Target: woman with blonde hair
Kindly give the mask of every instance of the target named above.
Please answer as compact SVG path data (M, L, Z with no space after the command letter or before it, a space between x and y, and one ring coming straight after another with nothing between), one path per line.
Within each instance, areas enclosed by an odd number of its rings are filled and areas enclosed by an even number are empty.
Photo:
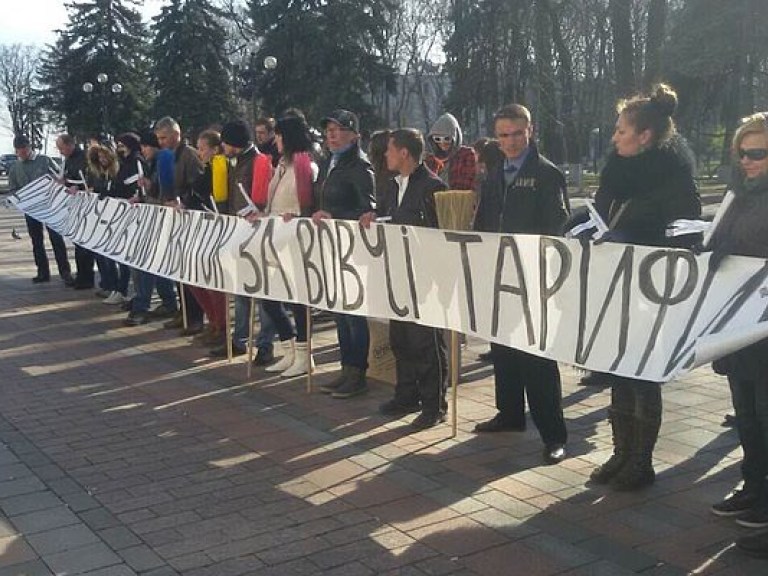
M727 376L736 416L736 427L743 452L741 468L744 485L711 508L715 515L735 517L738 524L750 528L768 528L768 380L768 338L714 361L713 367L716 372ZM732 146L733 163L735 168L732 187L733 198L713 231L710 243L713 252L709 265L717 269L730 254L768 259L768 113L759 113L746 118L735 134ZM759 551L760 543L744 539L746 551ZM768 533L762 536L762 552L768 557Z
M119 167L119 161L116 153L110 146L103 144L97 144L90 147L87 154L88 178L89 187L102 198L111 197L115 198L122 197L125 188L119 185L117 178ZM100 275L100 289L96 294L104 299L104 304L115 305L123 304L127 299L128 286L130 281L130 267L119 263L106 256L96 254L95 258Z

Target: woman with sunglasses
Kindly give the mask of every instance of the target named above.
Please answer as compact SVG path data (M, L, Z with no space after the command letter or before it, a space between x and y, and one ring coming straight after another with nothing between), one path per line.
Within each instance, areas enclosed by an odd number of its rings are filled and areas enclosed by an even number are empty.
M735 517L738 524L750 528L768 527L768 381L768 338L716 361L712 366L717 373L726 375L730 386L736 417L736 426L743 451L741 470L744 482L742 487L712 507L712 512L719 516ZM721 264L727 255L735 255L768 258L768 113L760 113L746 118L735 134L732 149L735 171L732 185L733 199L714 231L710 243L713 251L709 266L727 265L727 261ZM764 553L768 556L768 533L763 538Z
M693 156L681 137L676 134L672 117L677 105L677 96L669 86L659 85L651 96L640 95L619 102L617 109L619 113L612 139L615 149L608 157L600 176L600 186L595 197L595 206L608 227L610 240L624 243L657 246L693 247L695 237L666 238L666 228L673 221L679 219L697 219L702 210L693 175ZM611 384L611 404L609 411L613 435L614 451L609 460L592 472L591 481L597 484L609 484L616 490L630 491L640 489L653 483L655 479L652 456L661 424L662 410L661 388L659 383L606 374L600 377Z

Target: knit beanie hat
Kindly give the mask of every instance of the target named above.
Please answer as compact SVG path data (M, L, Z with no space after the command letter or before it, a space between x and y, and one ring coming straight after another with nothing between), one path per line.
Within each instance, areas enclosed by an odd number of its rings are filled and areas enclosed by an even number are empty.
M221 139L223 143L238 148L246 148L252 143L252 138L250 129L247 123L242 120L236 120L226 123L223 127L221 133Z
M156 148L160 148L159 142L156 135L153 131L146 131L141 134L140 139L140 145L144 146L148 146Z

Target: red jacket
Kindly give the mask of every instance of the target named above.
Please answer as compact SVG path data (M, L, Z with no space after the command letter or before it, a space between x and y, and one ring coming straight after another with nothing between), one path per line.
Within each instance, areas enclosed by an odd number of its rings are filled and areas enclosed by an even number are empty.
M428 168L441 177L446 163L448 164L448 176L447 183L450 189L455 190L474 190L476 178L476 157L473 149L466 146L462 146L457 149L445 160L437 158L434 154L427 155L424 161Z

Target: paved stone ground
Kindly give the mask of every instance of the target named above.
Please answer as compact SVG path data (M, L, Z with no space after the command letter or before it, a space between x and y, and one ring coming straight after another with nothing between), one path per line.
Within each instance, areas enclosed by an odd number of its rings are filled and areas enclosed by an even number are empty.
M731 406L725 381L705 368L665 387L664 424L656 453L657 485L641 493L623 494L584 485L590 470L610 454L606 390L577 387L578 372L562 368L571 458L559 466L541 466L539 437L531 423L526 434L472 435L473 425L495 413L490 368L475 359L485 344L471 340L465 353L458 436L451 440L449 425L411 435L406 419L392 422L376 415L376 408L392 391L386 384L374 384L369 395L344 402L306 391L305 379L281 380L256 370L248 381L244 363L212 362L188 342L154 324L130 329L121 326L122 316L87 293L70 291L57 282L33 287L29 239L12 240L11 227L24 228L17 213L0 211L0 576L57 574L187 576L272 575L555 575L765 575L768 562L748 559L732 547L733 539L746 531L707 510L737 482L739 450L734 432L719 425ZM320 322L316 329L320 384L338 368L331 325Z

